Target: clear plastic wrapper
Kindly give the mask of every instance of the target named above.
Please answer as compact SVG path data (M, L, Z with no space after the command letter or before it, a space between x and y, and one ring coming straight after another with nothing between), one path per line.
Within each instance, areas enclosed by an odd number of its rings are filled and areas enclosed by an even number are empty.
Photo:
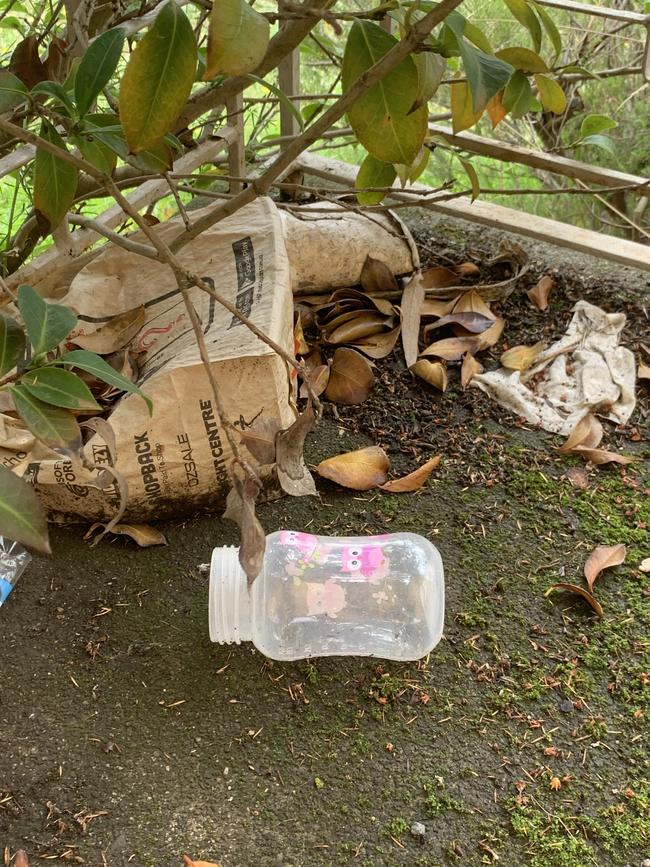
M5 603L13 588L32 558L28 551L18 543L0 536L0 608Z

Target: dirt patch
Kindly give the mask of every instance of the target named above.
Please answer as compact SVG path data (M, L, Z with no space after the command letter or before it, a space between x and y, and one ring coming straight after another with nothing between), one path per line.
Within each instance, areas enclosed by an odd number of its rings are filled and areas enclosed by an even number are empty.
M649 577L636 568L649 551L649 406L647 389L629 427L608 430L608 444L640 458L633 466L589 469L587 490L573 488L565 472L579 462L552 451L558 440L511 419L474 388L463 393L455 378L444 396L410 378L397 355L379 366L377 391L363 407L330 411L309 445L310 462L368 442L385 446L396 470L408 470L438 451L445 459L426 489L415 495L347 494L322 481L320 500L283 500L260 508L266 530L294 527L325 534L417 531L438 544L446 567L447 607L445 638L428 659L409 666L354 659L329 659L290 664L270 663L248 646L211 646L207 633L207 581L196 568L217 544L235 544L235 528L215 517L164 525L169 548L135 551L124 539L89 550L78 529L56 531L53 558L36 560L2 611L0 802L0 845L27 849L34 865L57 859L92 865L179 867L183 850L226 867L490 864L573 867L584 864L637 866L650 855L650 770L646 743L650 710ZM548 267L558 268L558 288L549 315L533 310L521 285L504 307L509 344L554 338L563 332L577 298L629 313L628 346L647 333L647 276L573 260L535 246L533 282ZM577 580L591 547L620 542L628 544L627 561L598 580L605 616L599 622L578 598L543 593L556 580ZM413 223L422 247L460 262L478 244L493 252L498 238L482 230L466 235L454 224ZM424 838L410 836L415 821L425 824Z

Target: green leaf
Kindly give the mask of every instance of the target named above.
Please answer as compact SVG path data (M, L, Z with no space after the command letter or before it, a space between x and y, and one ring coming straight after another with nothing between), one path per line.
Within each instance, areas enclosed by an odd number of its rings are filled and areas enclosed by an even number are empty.
M34 207L48 220L51 229L56 228L65 216L74 199L77 186L78 172L75 167L63 159L37 147L34 165L33 191ZM66 149L64 142L51 124L44 122L41 131L41 137L62 149Z
M266 53L269 41L270 27L268 20L244 0L215 0L210 14L208 30L207 65L203 78L209 80L219 73L230 75L243 75L253 72L260 64Z
M539 94L539 98L544 109L557 114L562 114L566 107L566 96L562 88L554 79L542 74L537 74L534 76Z
M191 91L197 64L197 48L192 26L183 12L173 0L169 0L162 8L148 32L137 45L128 63L122 79L119 94L119 113L125 137L131 151L137 153L157 145L170 129L180 113Z
M535 52L523 47L510 47L496 52L496 56L510 64L516 69L536 73L541 73L548 72L549 69L545 61Z
M448 25L453 29L457 39L472 96L472 109L475 114L483 111L490 99L505 87L514 71L513 66L494 56L485 53L468 42L454 17L450 15L447 20Z
M544 29L552 44L555 52L555 56L553 62L558 58L562 51L562 39L560 33L551 16L545 8L531 1L531 6L535 9Z
M124 29L117 27L103 33L93 41L84 54L76 72L75 81L75 97L79 115L84 116L97 96L110 80L116 68L122 53L125 37Z
M83 133L91 135L109 148L115 153L123 159L127 159L129 151L119 119L116 115L106 114L92 114L86 116L83 121Z
M617 148L615 142L608 136L600 134L593 134L582 138L578 145L582 146L591 145L599 148L609 153L614 157L618 157Z
M294 102L288 98L286 94L272 83L253 74L249 74L248 78L263 86L276 96L285 107L291 112L298 122L300 130L304 130L304 119Z
M535 53L540 51L542 39L542 31L540 23L533 10L525 0L503 0L513 16L527 29L531 36Z
M24 333L21 327L12 319L0 314L0 376L3 376L15 368L18 362L23 355L26 343Z
M533 97L531 85L526 75L518 70L513 75L506 87L503 97L503 106L514 119L518 119L524 116L531 108L531 102Z
M359 190L370 187L391 187L396 176L395 167L391 164L378 160L373 156L368 154L363 161L355 180L355 188ZM380 203L384 197L384 192L357 192L357 198L360 205L372 205Z
M23 82L13 74L7 71L2 71L0 74L0 114L10 111L27 100L27 89Z
M374 85L353 104L347 116L359 142L378 160L388 163L401 163L410 165L419 153L427 133L428 111L426 105L408 114L416 99L418 91L418 72L412 57L407 57L394 69ZM397 44L397 40L379 26L367 21L356 20L351 27L346 44L342 68L342 90L347 91L357 79Z
M452 120L452 129L454 133L458 133L475 125L483 114L483 110L475 112L473 108L473 103L472 94L467 82L461 81L451 83L450 92L450 96Z
M457 11L453 11L445 20L454 36L453 38L458 54L460 51L458 34L462 34L472 43L486 54L493 54L491 45L485 34L474 24ZM448 41L449 35L446 36Z
M0 534L8 538L46 554L50 553L46 518L37 496L32 487L25 481L3 466L0 466Z
M116 165L117 159L117 154L95 136L89 133L73 136L72 135L71 140L77 146L83 157L100 171L107 175L111 175Z
M26 372L21 378L21 383L30 394L39 400L52 405L65 408L79 410L99 410L100 407L87 386L75 373L50 365Z
M74 415L68 410L45 403L35 398L22 384L9 387L18 414L35 437L53 449L61 449L67 451L78 451L81 446L81 432Z
M408 179L413 184L423 173L426 169L430 158L431 152L428 148L423 147L421 153L410 168Z
M32 96L42 94L54 98L59 104L59 106L65 109L64 113L72 117L75 113L74 105L70 96L63 86L57 82L49 81L42 81L34 86L31 91Z
M473 165L469 161L462 158L463 157L458 157L459 161L463 167L470 181L472 192L471 199L472 203L480 194L480 182L476 171Z
M118 389L140 396L145 402L151 416L153 409L153 404L150 398L143 394L135 384L121 375L99 356L86 350L73 350L63 354L54 362L58 364L66 364L89 373L104 382Z
M618 126L617 122L611 118L605 115L595 114L590 114L585 117L581 123L580 136L582 138L603 132L608 129L612 129Z
M429 52L423 52L412 55L416 65L418 76L418 83L416 97L413 105L410 109L410 113L427 104L436 92L447 68L446 60L441 55Z
M305 105L301 108L301 114L305 123L310 123L322 111L326 104L322 102L313 102Z
M26 327L28 337L33 348L34 354L38 355L54 349L72 330L77 322L77 318L73 311L63 305L47 303L29 284L23 284L18 288L17 299L18 306Z
M146 173L157 173L170 171L173 166L173 154L168 144L164 140L157 145L140 152L138 154L127 157L127 161L132 165Z

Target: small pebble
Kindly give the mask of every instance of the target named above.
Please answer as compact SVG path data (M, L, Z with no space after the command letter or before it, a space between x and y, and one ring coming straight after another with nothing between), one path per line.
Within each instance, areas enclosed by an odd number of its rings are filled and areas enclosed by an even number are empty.
M426 833L426 828L424 824L420 822L415 822L411 825L410 832L413 837L419 838L423 838Z
M641 867L650 867L650 858L645 858L641 863Z
M560 702L559 707L560 711L565 713L569 713L574 710L574 706L572 700L565 699Z

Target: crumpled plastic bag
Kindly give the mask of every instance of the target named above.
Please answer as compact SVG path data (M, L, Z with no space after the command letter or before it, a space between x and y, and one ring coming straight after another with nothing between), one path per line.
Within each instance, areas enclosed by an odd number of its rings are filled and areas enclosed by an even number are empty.
M0 608L4 604L16 583L32 558L28 551L18 543L0 536Z
M596 413L619 424L627 422L635 407L635 362L633 352L618 344L627 317L622 313L608 314L600 308L585 301L579 301L573 309L574 315L564 336L541 354L532 367L523 373L502 368L475 376L471 382L505 408L547 431L567 436L579 420L588 412Z

